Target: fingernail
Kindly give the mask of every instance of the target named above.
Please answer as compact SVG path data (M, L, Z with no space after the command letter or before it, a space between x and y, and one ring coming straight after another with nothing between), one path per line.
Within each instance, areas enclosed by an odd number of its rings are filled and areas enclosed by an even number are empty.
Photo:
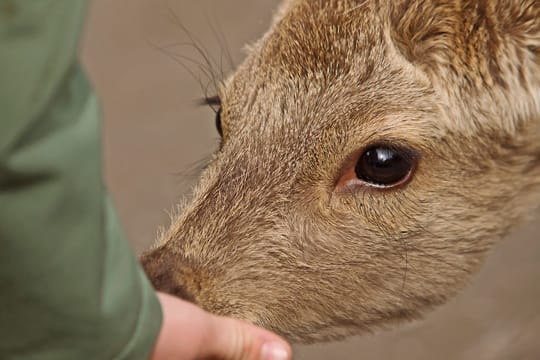
M287 348L283 344L276 342L271 342L269 343L265 343L262 348L261 355L261 360L289 360L289 352Z

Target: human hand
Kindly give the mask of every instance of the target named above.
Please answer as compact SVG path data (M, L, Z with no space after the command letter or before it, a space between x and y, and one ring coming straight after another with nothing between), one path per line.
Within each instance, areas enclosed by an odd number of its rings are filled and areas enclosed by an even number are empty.
M163 310L163 321L160 333L151 360L198 360L203 359L226 360L291 360L292 352L290 346L279 336L250 324L238 320L216 316L208 313L194 305L172 296L161 293L157 293Z

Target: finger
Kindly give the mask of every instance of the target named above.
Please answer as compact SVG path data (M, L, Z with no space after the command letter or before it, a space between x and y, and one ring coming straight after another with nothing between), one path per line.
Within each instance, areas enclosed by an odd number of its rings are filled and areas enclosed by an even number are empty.
M244 322L228 318L212 316L208 337L205 342L204 356L211 357L216 357L223 360L290 360L292 357L292 352L290 346L280 337L270 332Z
M159 293L158 297L160 301L163 313L162 324L151 359L154 360L192 360L201 358L201 349L205 347L206 337L212 328L212 317L201 309L191 304L170 295Z

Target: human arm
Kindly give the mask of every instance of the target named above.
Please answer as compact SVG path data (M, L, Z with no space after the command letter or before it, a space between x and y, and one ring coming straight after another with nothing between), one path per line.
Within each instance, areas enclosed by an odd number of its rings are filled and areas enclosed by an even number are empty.
M161 324L161 309L155 294L124 239L102 180L99 110L96 99L77 61L78 41L87 1L77 0L53 0L31 1L0 1L0 285L0 358L12 359L145 359L151 352Z

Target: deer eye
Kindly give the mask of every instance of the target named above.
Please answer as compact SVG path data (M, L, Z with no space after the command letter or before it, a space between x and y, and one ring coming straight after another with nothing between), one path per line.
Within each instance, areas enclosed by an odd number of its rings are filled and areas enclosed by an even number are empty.
M221 99L218 94L214 96L208 97L201 99L200 104L206 105L210 106L215 113L215 126L217 131L221 138L222 136L223 138L223 132L221 116L222 114L222 106Z
M215 123L216 129L221 138L222 136L223 138L223 133L221 119L221 111L222 113L221 106L216 112L215 119Z
M414 169L416 162L416 157L414 151L403 147L388 146L382 145L376 145L366 149L360 157L355 167L355 175L361 180L369 184L380 187L391 187L399 185L407 181L410 177Z

